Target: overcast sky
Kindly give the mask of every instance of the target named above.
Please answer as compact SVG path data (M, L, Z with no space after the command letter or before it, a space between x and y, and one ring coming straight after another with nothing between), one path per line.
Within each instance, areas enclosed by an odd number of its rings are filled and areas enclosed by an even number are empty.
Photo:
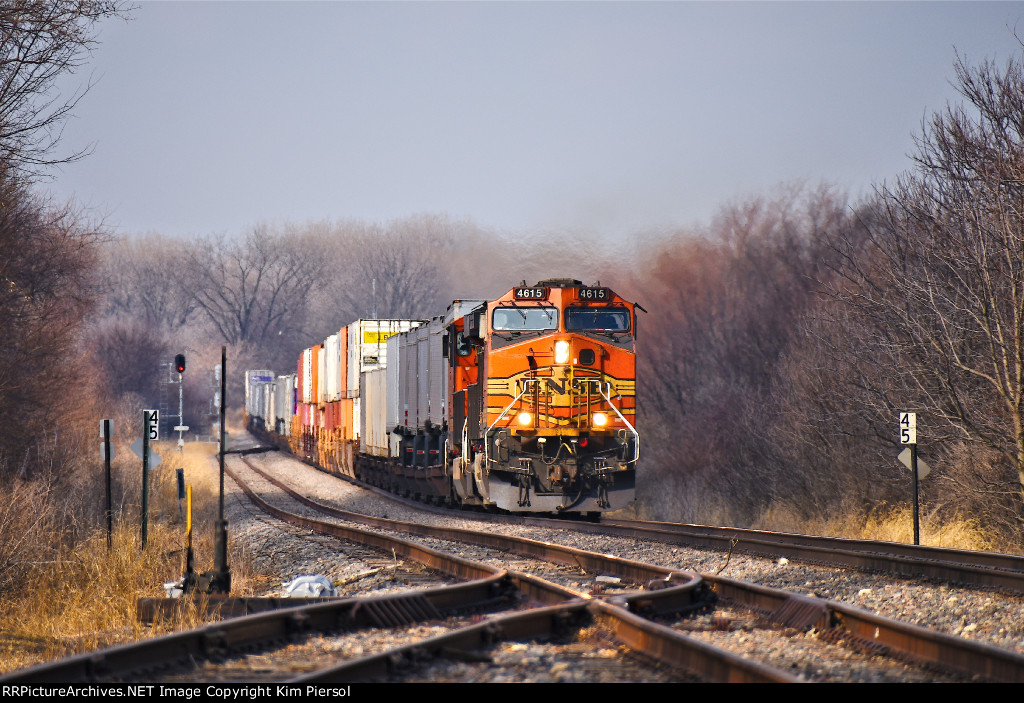
M1008 2L758 2L142 2L128 22L108 21L101 26L100 47L76 81L95 81L64 133L66 148L95 147L86 160L63 167L47 188L59 198L71 197L105 215L118 233L154 231L172 235L238 232L255 223L346 218L386 220L418 213L443 213L507 232L575 230L613 237L706 221L721 204L797 179L835 182L856 195L905 169L923 118L957 97L950 83L957 50L973 64L987 57L1003 61L1021 51L1012 28L1024 35L1024 3Z

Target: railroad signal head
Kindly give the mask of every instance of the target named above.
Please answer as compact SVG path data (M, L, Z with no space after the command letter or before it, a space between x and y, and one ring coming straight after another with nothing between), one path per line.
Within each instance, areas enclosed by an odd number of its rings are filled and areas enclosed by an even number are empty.
M182 353L175 356L175 368L179 374L184 372L186 367L185 361L185 357Z

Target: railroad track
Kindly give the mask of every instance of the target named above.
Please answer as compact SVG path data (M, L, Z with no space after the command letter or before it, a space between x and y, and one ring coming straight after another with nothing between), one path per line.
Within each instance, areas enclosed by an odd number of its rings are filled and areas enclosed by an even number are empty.
M843 604L744 583L736 580L704 575L704 579L715 592L751 607L762 615L773 616L784 624L803 628L812 627L821 632L830 630L870 648L882 647L914 657L914 652L923 648L930 650L929 658L941 667L959 668L969 676L973 673L988 675L996 670L995 676L1014 678L1019 674L1009 672L1019 666L1020 656L992 647L987 647L920 628L915 629ZM462 542L496 545L502 550L515 551L520 540L503 538L487 532L482 535L478 531L444 530L422 526L407 526L402 523L390 525L391 529L403 529L415 534L440 536ZM372 524L387 525L388 521L361 515L343 514L326 507L327 512ZM583 523L571 523L571 528L589 531L599 527ZM545 558L550 558L545 544L537 552ZM300 495L293 495L297 499L311 505L316 503ZM982 663L992 658L1003 663ZM961 668L957 662L970 662ZM515 518L515 522L534 522ZM808 622L808 612L814 616Z
M602 516L599 523L517 515L490 514L488 520L503 523L561 529L570 524L574 530L637 540L654 541L716 550L727 553L740 553L842 567L917 579L927 579L1024 593L1024 556L991 552L984 552L871 540L829 537L737 528L625 519ZM338 477L397 503L435 514L452 515L451 510L417 502L344 477Z
M519 574L444 553L392 536L296 515L271 505L247 488L249 496L276 517L296 525L397 554L469 582L419 593L325 602L240 617L197 630L73 658L6 676L4 682L123 680L164 678L168 682L190 679L212 669L222 681L224 670L209 663L310 634L372 626L407 627L420 620L436 620L493 606L496 601L547 605L472 625L401 648L305 676L304 681L373 677L377 660L390 667L431 652L456 650L482 642L491 645L507 637L563 637L593 621L592 606L624 633L652 642L663 651L685 646L693 656L712 658L731 680L759 681L776 680L777 674L741 658L694 643L686 643L678 634L631 615L627 610L629 602L641 596L647 606L676 611L705 599L699 578L659 567L649 567L606 556L540 545L542 553L572 565L586 565L647 580L660 579L666 587L654 595L641 593L625 596L622 605L604 607L587 595L528 574ZM181 599L163 599L144 603L140 608L150 616L189 604ZM254 673L244 668L246 679ZM284 673L275 670L273 679Z
M891 542L825 537L734 528L614 519L605 518L599 527L582 525L580 529L637 539L651 539L663 542L792 559L912 577L959 583L1024 593L1024 556L914 545Z
M571 525L574 530L635 540L649 541L711 549L726 553L741 553L856 569L869 572L888 573L904 577L954 583L1024 593L1024 556L1018 555L906 544L894 542L818 536L737 528L624 519L602 516L599 523L513 515L491 515L488 520L557 529ZM383 493L398 502L438 514L450 512Z
M545 656L538 647L554 647L563 660L554 666L586 672L621 670L621 680L677 680L693 674L703 680L794 681L793 663L754 661L707 645L717 636L739 631L744 636L773 637L771 649L785 639L814 640L818 661L836 642L845 646L834 653L835 661L851 661L850 648L863 655L857 665L875 667L872 680L1024 680L1024 656L901 624L844 605L728 579L693 574L544 542L479 531L408 524L312 504L301 494L291 494L290 500L301 500L309 511L331 514L328 522L274 507L253 491L250 496L279 518L296 525L373 546L467 581L461 584L381 597L327 601L225 621L193 632L79 657L9 676L4 681L150 679L162 671L166 681L214 680L337 681L388 680L481 680L479 670L505 669L495 680L515 680L515 674L535 675ZM631 587L603 600L595 578L586 591L453 554L470 541L494 552L487 560L508 565L512 553L525 569L550 574L525 562L535 558L592 574L613 575ZM624 646L659 665L646 669L622 658L594 658L593 653L616 652ZM308 655L310 646L316 652L337 651L343 662ZM185 601L161 599L147 608L180 607ZM367 655L374 638L386 643L387 650ZM277 481L250 464L249 470L267 482ZM818 679L811 680L850 680L840 671ZM421 542L383 534L397 529ZM905 661L912 660L917 673L907 675ZM670 614L698 610L699 617ZM338 523L359 521L366 529ZM396 642L404 632L415 641ZM273 646L273 654L252 653ZM439 548L426 547L422 540L432 540ZM660 624L651 619L670 615Z
M727 553L743 553L767 557L788 559L920 579L926 579L1024 593L1024 556L1018 555L906 544L894 542L818 536L737 528L613 518L606 515L597 523L574 521L568 523L574 530L635 540L649 541L711 549ZM566 521L543 517L529 517L514 515L492 515L490 520L515 524L561 529L567 525ZM383 493L398 502L442 515L447 511Z

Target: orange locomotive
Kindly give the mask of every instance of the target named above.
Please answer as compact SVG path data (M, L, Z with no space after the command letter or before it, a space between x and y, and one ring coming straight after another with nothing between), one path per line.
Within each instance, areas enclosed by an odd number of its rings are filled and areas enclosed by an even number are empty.
M250 426L325 469L367 481L396 492L438 503L492 507L515 512L595 513L623 508L633 499L640 438L635 429L635 340L637 307L603 286L585 286L575 279L549 279L532 286L519 285L496 300L458 300L444 314L431 320L357 320L302 354L294 377L274 377L270 371L247 372L246 410ZM290 403L283 400L290 391L295 399Z
M550 279L531 286L519 285L478 312L482 318L463 317L452 325L451 431L448 441L454 494L461 502L492 504L511 511L590 512L620 509L633 498L639 446L635 423L635 306L603 286L588 287L574 279Z

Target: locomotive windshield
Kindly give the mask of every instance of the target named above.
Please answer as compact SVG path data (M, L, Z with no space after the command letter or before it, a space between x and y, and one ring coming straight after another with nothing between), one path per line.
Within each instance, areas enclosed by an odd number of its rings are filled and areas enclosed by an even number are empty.
M493 311L492 322L492 328L496 331L542 330L557 329L558 325L558 310L553 307L498 307Z
M630 328L630 315L628 309L620 307L568 307L566 311L566 329L570 331L582 331L591 330L611 332L628 332Z

